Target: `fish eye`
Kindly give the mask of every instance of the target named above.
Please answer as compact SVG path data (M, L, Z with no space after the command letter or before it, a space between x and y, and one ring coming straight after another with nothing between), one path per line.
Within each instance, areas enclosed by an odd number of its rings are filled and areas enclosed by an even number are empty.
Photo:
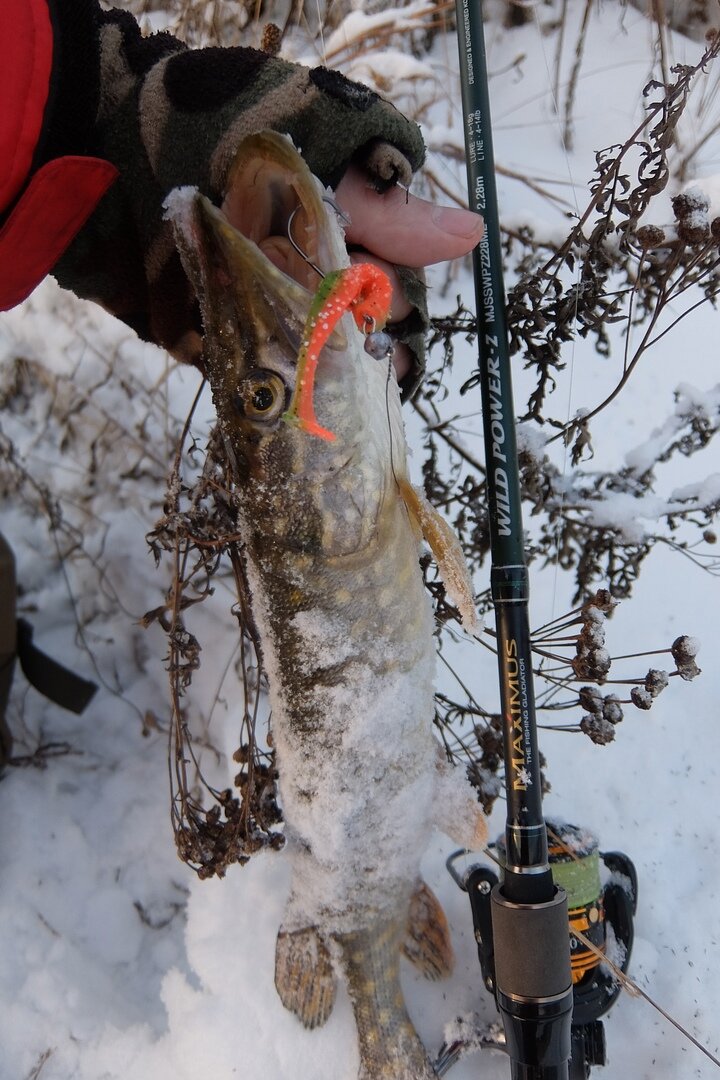
M238 406L248 419L265 421L277 418L285 408L286 402L286 389L285 384L279 376L273 372L264 370L257 370L245 378L241 383L238 390L237 401Z

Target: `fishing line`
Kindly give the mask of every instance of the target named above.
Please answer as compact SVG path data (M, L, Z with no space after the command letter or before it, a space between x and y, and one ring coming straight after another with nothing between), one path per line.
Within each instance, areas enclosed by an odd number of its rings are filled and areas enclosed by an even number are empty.
M630 996L643 998L645 1000L694 1045L706 1055L716 1066L720 1067L720 1059L716 1056L656 1002L633 980L612 961L608 958L606 954L587 938L582 932L571 925L570 930L571 934L581 942L583 946L595 955L608 967Z
M390 463L391 471L397 487L400 489L399 481L395 471L393 451L393 435L389 400L391 380L393 377L393 370L392 353L388 358L387 372L385 388L385 406L389 437Z
M320 4L319 0L316 0L316 7L318 19L318 26L321 45L321 49L323 65L327 67L327 56L324 35L324 27L323 20L320 9Z
M537 37L539 41L555 120L550 122L550 127L555 127L560 141L576 214L579 220L580 212L576 186L562 128L558 96L560 81L560 50L556 56L557 72L557 86L552 77L545 47L539 18L537 2L531 2L522 5L532 9ZM564 443L562 466L561 473L563 482L560 499L560 509L555 530L556 555L553 562L554 576L551 606L551 615L555 617L559 584L559 550L564 506L566 499L566 483L569 449L568 444ZM569 379L565 426L569 426L574 388L574 379L576 340L574 335L571 344L569 363ZM580 270L579 263L575 263L575 278L574 324L577 324L579 296ZM568 5L564 5L563 12L564 17ZM565 29L563 17L562 33Z

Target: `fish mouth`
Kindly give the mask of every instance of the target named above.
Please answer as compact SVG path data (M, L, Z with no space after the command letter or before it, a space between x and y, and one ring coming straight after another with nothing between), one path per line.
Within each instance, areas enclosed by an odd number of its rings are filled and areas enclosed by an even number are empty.
M204 328L203 362L214 391L223 385L228 395L236 392L238 384L254 368L277 370L291 390L310 303L324 273L349 264L343 236L334 211L325 203L323 189L288 139L270 131L243 140L231 165L221 209L200 193L181 189L170 196L167 206L183 265L199 300ZM335 352L348 348L345 334L338 327L326 345Z
M247 239L257 245L270 261L292 279L314 293L323 274L338 267L325 263L329 256L327 239L325 235L327 214L326 199L320 186L288 139L273 132L264 132L244 140L240 146L229 170L221 209L231 225Z

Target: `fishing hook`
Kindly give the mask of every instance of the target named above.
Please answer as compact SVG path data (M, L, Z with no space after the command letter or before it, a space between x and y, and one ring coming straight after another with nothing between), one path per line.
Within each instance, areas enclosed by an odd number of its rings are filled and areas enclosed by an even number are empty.
M300 207L296 206L290 214L287 225L287 236L293 248L310 267L318 274L321 279L325 276L322 271L308 256L300 247L292 236L292 225L294 217ZM350 218L342 209L332 197L328 196L322 196L322 201L331 206L342 222L346 226L350 226Z

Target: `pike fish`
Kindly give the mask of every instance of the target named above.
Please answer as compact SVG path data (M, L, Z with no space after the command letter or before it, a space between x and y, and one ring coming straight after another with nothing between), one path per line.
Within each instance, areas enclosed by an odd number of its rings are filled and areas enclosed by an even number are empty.
M418 874L429 830L436 824L467 848L485 843L485 822L469 783L446 763L432 734L434 661L433 620L418 561L421 535L425 533L443 566L447 585L471 622L474 611L459 546L450 529L409 483L398 389L387 365L365 351L363 334L349 315L344 316L319 354L312 401L319 421L335 438L319 438L287 419L306 322L319 279L310 265L289 276L263 253L267 233L282 234L292 213L294 240L324 274L349 265L341 222L289 140L267 131L242 142L230 174L233 196L266 207L250 215L243 234L201 194L184 190L171 195L168 207L182 260L199 299L204 323L204 358L226 451L233 470L252 606L269 678L272 738L277 754L287 845L293 866L291 893L277 942L275 981L281 1000L308 1028L324 1023L333 1008L338 977L346 980L356 1019L362 1080L428 1080L436 1074L406 1011L400 981L401 951L432 979L448 973L453 961L447 924L438 901Z

